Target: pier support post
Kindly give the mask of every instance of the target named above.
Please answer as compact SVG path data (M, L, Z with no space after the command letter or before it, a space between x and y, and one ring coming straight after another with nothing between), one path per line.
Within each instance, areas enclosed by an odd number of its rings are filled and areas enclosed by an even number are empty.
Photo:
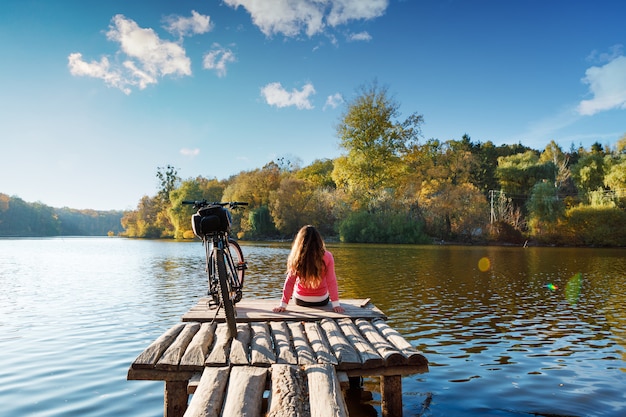
M188 396L187 389L188 381L171 381L165 380L164 405L164 417L182 417L187 409L188 403Z
M400 375L394 375L392 376L381 376L380 384L381 392L381 405L382 417L402 417L402 383Z

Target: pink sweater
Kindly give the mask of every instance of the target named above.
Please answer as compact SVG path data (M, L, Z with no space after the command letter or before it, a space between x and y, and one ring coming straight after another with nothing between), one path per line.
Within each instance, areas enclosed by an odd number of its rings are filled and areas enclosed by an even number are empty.
M281 307L286 307L293 294L295 288L295 297L301 300L314 302L317 301L322 301L329 296L333 307L336 307L340 305L338 293L338 286L334 266L334 258L330 251L326 251L324 255L325 270L326 272L318 288L306 288L301 285L297 276L291 274L286 277L283 289L283 296L281 302Z

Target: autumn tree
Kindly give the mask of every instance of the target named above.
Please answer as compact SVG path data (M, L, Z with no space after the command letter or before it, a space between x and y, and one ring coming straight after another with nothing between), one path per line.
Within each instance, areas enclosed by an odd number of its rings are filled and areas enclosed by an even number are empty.
M347 153L336 159L332 177L337 186L345 188L359 208L371 209L379 195L398 186L398 179L403 168L401 158L409 146L419 138L423 116L414 113L404 120L400 120L400 104L389 95L387 88L381 87L375 82L370 85L361 87L356 98L349 102L336 129L340 145Z

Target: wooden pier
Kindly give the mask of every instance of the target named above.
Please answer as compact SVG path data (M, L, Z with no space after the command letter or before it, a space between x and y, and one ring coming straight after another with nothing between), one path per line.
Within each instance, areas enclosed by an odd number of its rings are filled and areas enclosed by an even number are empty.
M229 338L223 316L208 308L207 299L202 299L182 317L182 322L171 327L144 350L131 365L128 374L128 380L161 380L165 382L164 417L193 416L348 416L347 409L342 392L361 377L370 376L380 377L382 416L402 416L402 376L428 372L428 360L386 322L385 314L367 300L341 300L346 313L334 313L330 307L309 308L290 305L287 312L275 313L271 309L279 302L275 300L243 300L237 304L237 338ZM194 394L190 403L188 394Z

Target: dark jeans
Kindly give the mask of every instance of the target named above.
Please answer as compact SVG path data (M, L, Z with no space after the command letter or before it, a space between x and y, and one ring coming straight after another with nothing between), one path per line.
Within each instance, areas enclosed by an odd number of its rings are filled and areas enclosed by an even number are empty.
M296 304L300 306L311 307L316 307L323 306L327 305L329 301L329 297L328 296L325 300L318 302L310 302L304 301L294 297L295 299Z

